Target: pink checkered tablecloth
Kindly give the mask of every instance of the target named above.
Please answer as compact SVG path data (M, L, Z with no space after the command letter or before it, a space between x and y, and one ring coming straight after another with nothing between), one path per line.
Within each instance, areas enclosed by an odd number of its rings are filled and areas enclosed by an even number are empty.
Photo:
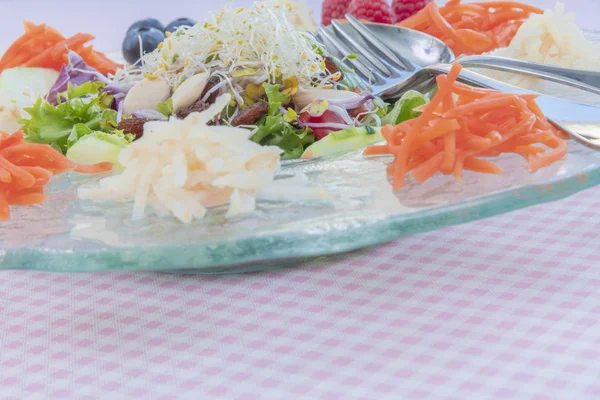
M600 399L600 248L595 240L600 229L600 189L590 189L567 199L481 221L397 240L393 243L276 272L207 277L160 274L109 274L83 275L30 272L0 272L0 400L13 399L483 399ZM68 24L58 7L51 13L46 2L25 0L18 3L4 0L4 20L11 21L31 13ZM94 2L57 2L74 6ZM569 5L590 3L578 0Z

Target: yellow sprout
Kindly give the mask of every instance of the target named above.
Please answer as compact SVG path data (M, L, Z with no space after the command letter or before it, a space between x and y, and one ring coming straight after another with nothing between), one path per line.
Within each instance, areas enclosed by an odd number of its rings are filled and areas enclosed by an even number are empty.
M293 95L297 93L299 89L298 81L296 77L292 77L284 80L283 85L283 89L285 89L281 92L285 94Z
M323 115L328 109L329 104L326 100L322 100L322 101L315 103L313 103L310 107L309 113L313 116L318 117Z
M298 118L298 114L291 108L288 108L287 112L283 117L286 122L290 123L294 121Z

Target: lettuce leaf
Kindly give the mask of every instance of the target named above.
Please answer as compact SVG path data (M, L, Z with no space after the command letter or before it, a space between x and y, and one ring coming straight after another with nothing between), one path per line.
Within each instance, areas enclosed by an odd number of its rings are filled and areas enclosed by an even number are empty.
M268 115L273 116L280 114L280 108L283 104L289 100L290 96L291 95L280 92L280 85L272 85L268 83L263 84L268 101Z
M405 121L416 118L420 113L414 111L414 109L429 102L429 98L419 92L411 90L404 94L395 104L393 108L382 118L381 122L382 126L387 125L396 125Z
M262 85L264 86L268 101L268 114L262 118L257 125L258 129L251 138L252 141L262 145L271 145L280 147L284 152L281 157L284 160L299 158L303 153L305 148L314 142L314 138L309 128L300 129L296 127L291 123L285 121L284 117L279 108L289 100L290 95L279 91L280 85L273 85L266 83Z
M31 142L49 144L64 154L75 141L75 138L81 138L81 124L92 131L112 132L116 125L117 112L108 108L99 90L104 84L100 82L87 82L78 86L68 86L66 91L57 95L58 104L54 105L39 97L32 107L24 109L31 118L18 120L25 134L25 140Z

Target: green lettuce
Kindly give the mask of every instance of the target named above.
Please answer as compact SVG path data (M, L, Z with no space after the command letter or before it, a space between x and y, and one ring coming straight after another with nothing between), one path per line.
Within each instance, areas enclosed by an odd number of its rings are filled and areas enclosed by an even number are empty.
M419 92L412 90L410 90L403 95L395 104L391 110L381 120L382 125L396 125L405 121L416 118L419 114L414 109L429 102L429 99L424 95Z
M82 132L92 132L97 131L109 133L115 129L117 112L108 108L106 99L99 90L104 84L100 82L87 82L78 86L69 86L67 91L58 95L58 103L56 107L39 97L33 106L25 109L31 118L18 120L22 125L26 142L49 144L64 154L80 138L86 134Z
M305 148L314 142L314 138L309 128L299 129L285 119L279 108L289 101L290 95L280 92L280 85L272 85L266 82L263 86L268 100L268 111L266 116L262 117L258 124L258 129L251 138L252 141L262 145L272 145L280 147L284 152L281 157L283 160L292 159L298 159L303 153Z

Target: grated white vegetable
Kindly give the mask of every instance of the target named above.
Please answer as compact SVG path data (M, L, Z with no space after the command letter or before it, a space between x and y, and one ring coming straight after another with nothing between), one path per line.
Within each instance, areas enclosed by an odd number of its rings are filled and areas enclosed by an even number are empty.
M216 15L211 22L199 23L193 27L182 27L165 39L160 48L142 58L143 70L150 76L164 76L172 86L176 86L185 77L191 76L200 71L222 71L229 76L240 70L252 68L257 70L248 75L265 75L273 81L281 75L282 79L296 77L300 87L311 87L316 80L323 86L335 84L332 79L323 81L322 77L326 70L324 60L321 54L321 46L311 34L297 28L290 20L291 4L280 5L281 1L269 0L262 2L257 2L250 8L234 8L227 6Z
M84 199L107 200L134 199L132 219L142 219L149 204L158 216L173 215L184 223L203 218L208 208L229 203L228 218L255 210L255 196L271 184L280 165L279 157L282 150L273 146L261 146L249 140L250 131L240 128L206 125L231 100L231 96L226 94L218 98L214 105L202 113L193 113L183 120L157 121L145 123L143 137L134 142L120 153L119 162L126 168L122 174L102 179L96 188L80 188L79 196Z
M519 59L532 62L563 67L600 71L600 46L586 39L584 34L575 22L575 14L565 12L565 4L558 2L553 10L548 9L543 14L531 16L520 28L508 47L496 50L492 54L504 57ZM520 75L496 72L482 72L513 85L535 90L543 89L546 81Z

